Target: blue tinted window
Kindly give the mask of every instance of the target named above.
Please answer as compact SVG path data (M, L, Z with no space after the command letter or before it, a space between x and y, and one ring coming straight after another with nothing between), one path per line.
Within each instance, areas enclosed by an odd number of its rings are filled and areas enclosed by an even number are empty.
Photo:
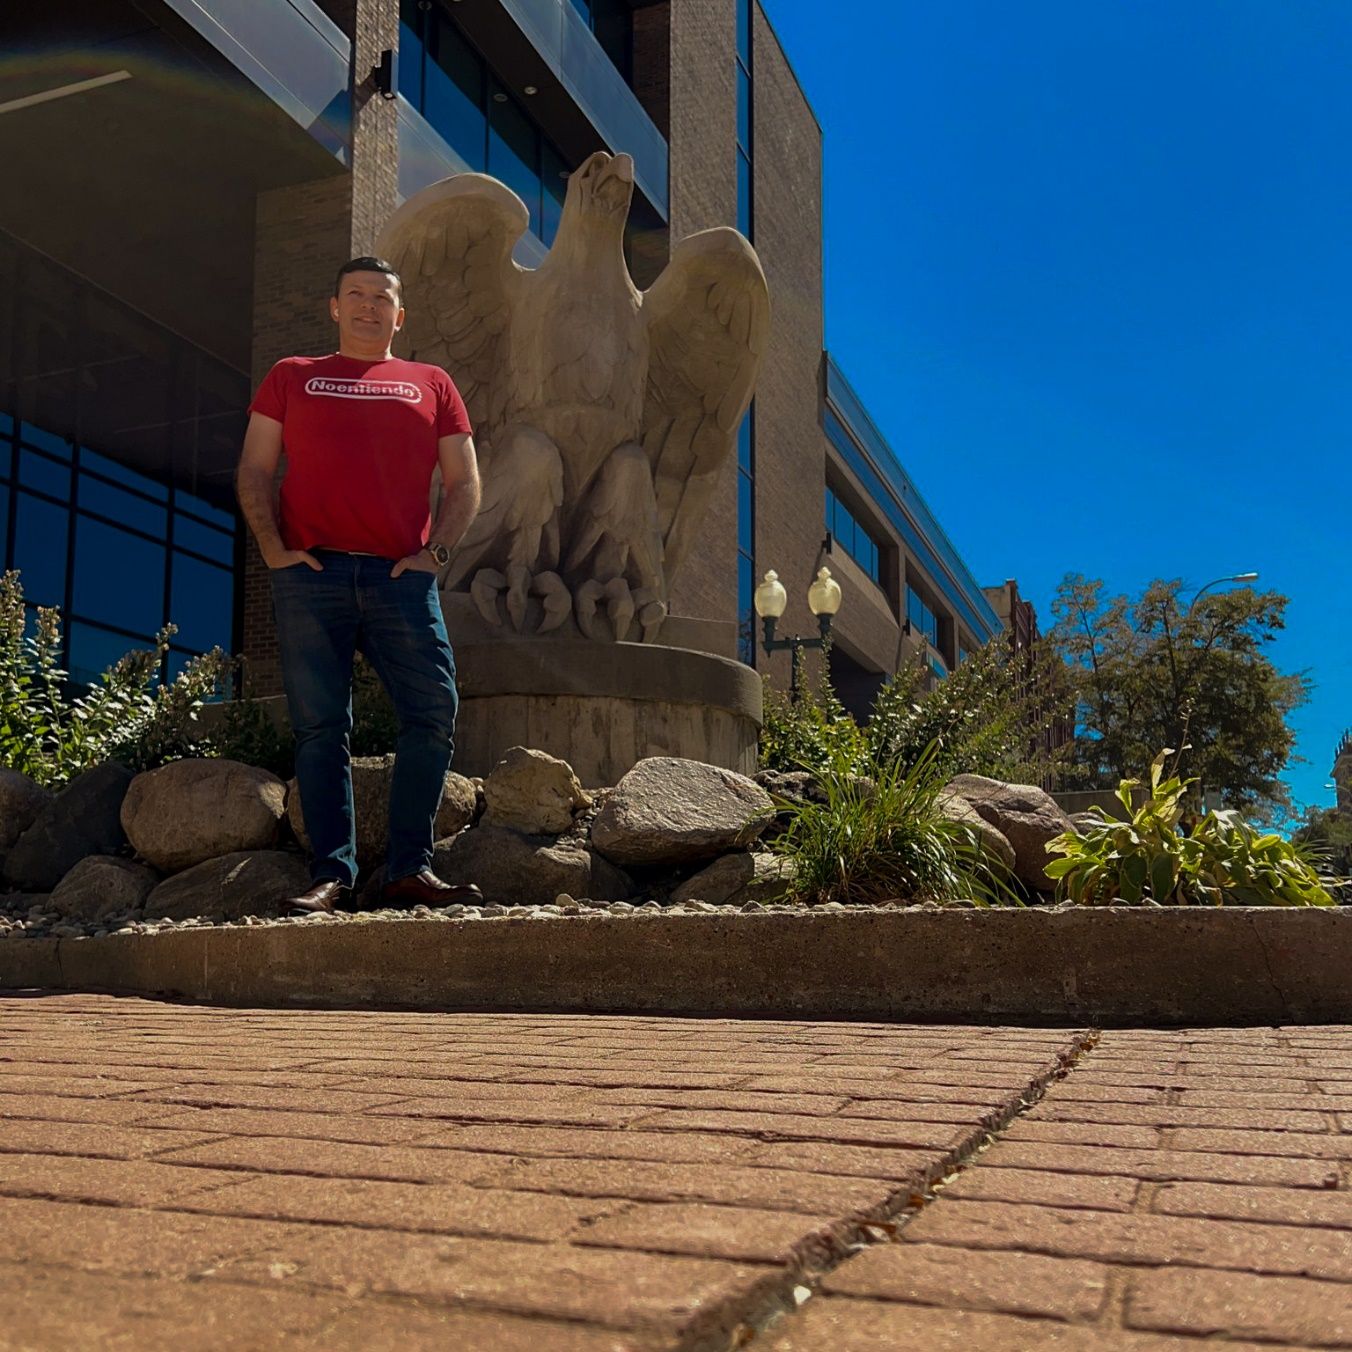
M97 683L101 675L130 651L147 649L152 646L148 640L133 638L75 620L69 627L70 656L69 661L69 673L74 680L89 684Z
M71 448L67 440L32 424L20 423L21 440L25 443L43 450L52 455L66 461L70 460Z
M163 623L165 552L164 546L82 516L76 526L76 554L72 609L84 619L104 622L135 633L153 635Z
M752 413L749 409L738 429L738 461L739 467L749 473L753 472L752 457Z
M591 5L590 0L572 0L574 7L584 18L590 27L591 17Z
M6 485L0 485L0 573L4 570L7 557L10 491Z
M80 470L90 470L105 478L126 486L162 502L168 500L168 490L163 484L138 473L105 456L82 447L80 454Z
M198 651L205 651L216 645L229 649L232 644L232 629L234 586L232 572L182 555L175 555L171 585L170 618L178 627L177 641L185 647Z
M751 557L743 552L738 555L738 643L740 660L748 665L755 665L756 617L754 611L754 592L755 586L754 565Z
M168 513L165 507L145 500L137 495L105 483L91 476L81 475L79 489L79 505L82 511L95 512L120 524L163 538L166 534Z
M754 549L753 500L753 488L751 476L739 469L738 478L738 544L740 548L750 551Z
M69 465L55 461L35 451L25 449L21 452L19 477L22 484L66 501L70 497L71 471Z
M542 148L541 175L542 189L542 238L546 245L552 244L561 221L563 207L566 196L568 167L562 157L547 143Z
M752 183L750 162L746 155L739 150L737 156L738 200L738 210L737 229L750 240L752 233Z
M232 566L234 555L234 543L233 536L200 523L189 517L180 514L175 516L174 529L174 544L176 549L184 548L206 556L228 566Z
M503 182L521 197L529 209L531 229L539 235L541 228L541 188L539 170L539 137L534 125L521 109L502 90L496 89L490 105L489 174Z
M739 146L749 154L751 150L751 81L746 69L739 64L737 72L738 116L738 129L737 134Z
M14 425L12 416L7 413L0 412L0 435L8 435L12 433Z
M21 571L25 598L31 603L41 605L64 605L65 597L68 533L70 513L68 509L20 492L17 499L14 545L14 567Z
M742 63L750 69L752 59L751 20L751 0L737 0L737 54Z
M433 51L425 67L424 114L436 129L474 170L483 170L485 162L484 73L480 62L445 16L437 18Z
M13 452L12 443L8 441L0 440L0 478L7 479L11 477Z
M236 515L231 511L218 509L202 499L181 491L175 495L175 506L177 513L188 512L208 522L233 533L236 523Z
M407 23L401 21L399 28L398 69L399 91L415 108L421 109L423 101L422 61L423 55L423 46L416 30Z

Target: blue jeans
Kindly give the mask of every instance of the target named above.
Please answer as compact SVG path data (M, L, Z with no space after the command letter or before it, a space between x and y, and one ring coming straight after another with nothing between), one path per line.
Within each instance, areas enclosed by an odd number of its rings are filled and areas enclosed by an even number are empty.
M451 758L457 699L454 662L442 615L435 574L411 570L391 579L393 560L314 549L324 568L320 573L303 563L271 572L283 680L296 747L296 774L313 856L313 880L335 879L352 887L357 873L350 751L354 654L361 650L390 694L399 726L390 802L387 877L390 881L422 870L432 859L434 824Z

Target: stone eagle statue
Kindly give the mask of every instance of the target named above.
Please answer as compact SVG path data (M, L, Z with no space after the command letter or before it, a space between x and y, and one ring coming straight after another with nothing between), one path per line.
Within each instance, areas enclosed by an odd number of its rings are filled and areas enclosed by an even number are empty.
M523 632L559 631L572 617L586 638L653 640L667 614L671 580L686 556L752 396L769 328L769 290L755 251L740 233L724 226L695 234L676 244L666 269L646 293L635 289L623 255L624 231L633 191L633 161L598 151L571 174L556 240L538 269L521 268L511 255L530 222L525 203L496 179L467 173L436 182L409 199L390 219L377 246L402 274L408 317L401 344L410 357L443 366L457 383L474 424L484 489L481 511L454 555L442 588L469 592L484 619Z

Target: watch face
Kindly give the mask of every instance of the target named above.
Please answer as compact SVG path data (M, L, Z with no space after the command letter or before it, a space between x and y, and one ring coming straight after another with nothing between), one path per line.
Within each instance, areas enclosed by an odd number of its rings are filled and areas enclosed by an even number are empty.
M434 560L439 566L443 566L450 561L450 551L446 546L439 544L429 544L427 547L428 551Z

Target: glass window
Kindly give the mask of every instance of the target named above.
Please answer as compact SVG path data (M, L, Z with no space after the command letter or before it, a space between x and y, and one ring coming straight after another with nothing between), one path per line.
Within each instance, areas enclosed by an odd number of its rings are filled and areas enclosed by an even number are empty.
M164 599L165 546L88 518L82 517L77 521L73 611L86 620L105 622L135 633L153 635L163 623Z
M64 461L69 461L71 456L70 444L66 439L30 423L20 423L21 440L28 445L38 448Z
M484 74L482 64L446 16L438 16L432 58L426 62L423 112L434 127L474 170L482 170L485 164Z
M168 514L165 507L148 501L135 494L105 483L92 476L82 475L79 484L79 505L81 510L97 513L119 524L163 538L166 532Z
M53 504L20 491L17 498L14 544L14 567L20 570L26 600L36 605L63 605L65 601L68 537L70 513L66 506Z
M592 10L590 0L572 0L574 7L583 17L587 21L589 28L591 24Z
M753 472L752 456L753 452L753 436L752 413L749 409L739 426L738 435L738 466L749 474Z
M103 455L82 447L80 453L79 462L81 470L90 470L105 478L163 502L168 500L168 490L163 484L138 473Z
M746 472L738 470L738 544L740 548L750 551L754 549L753 485L751 477Z
M213 524L227 531L234 532L237 518L233 510L223 510L194 495L181 491L175 494L174 505L178 513L188 512L209 524Z
M494 87L491 104L488 173L504 183L520 196L530 210L530 228L538 234L541 230L541 188L539 170L539 135L534 125L516 103L499 88Z
M742 63L749 69L751 65L752 38L751 0L737 0L737 54Z
M0 435L12 435L14 424L11 414L0 412Z
M234 534L228 534L199 522L193 518L180 513L174 517L174 548L184 548L206 556L228 566L232 566L234 557Z
M173 563L171 590L170 618L178 627L177 643L196 651L205 651L218 644L229 651L232 644L233 596L234 589L233 576L229 570L176 553Z
M5 440L0 440L0 479L10 479L12 472L12 458L13 452L12 443Z
M57 462L35 451L26 448L21 452L19 479L25 485L65 501L69 500L71 489L71 471L68 464Z
M419 9L417 0L401 0L400 13L398 60L398 74L399 92L416 108L421 110L423 98L423 66L422 13Z
M744 552L738 552L738 585L739 657L742 662L754 666L755 661L756 617L754 610L754 593L755 585L754 566L751 556Z
M104 672L129 652L151 648L149 638L134 638L76 620L69 625L70 656L68 663L69 673L74 680L88 684L96 683Z
M750 240L752 234L752 181L750 160L740 149L737 154L738 206L737 229Z
M737 139L740 148L750 154L752 146L751 111L751 83L749 75L744 67L739 64L737 69L738 121Z
M541 237L546 245L552 244L560 225L567 188L567 178L569 171L566 161L549 144L543 143L542 148L541 168L542 194L542 208Z
M4 570L7 557L10 492L9 486L0 484L0 573Z

